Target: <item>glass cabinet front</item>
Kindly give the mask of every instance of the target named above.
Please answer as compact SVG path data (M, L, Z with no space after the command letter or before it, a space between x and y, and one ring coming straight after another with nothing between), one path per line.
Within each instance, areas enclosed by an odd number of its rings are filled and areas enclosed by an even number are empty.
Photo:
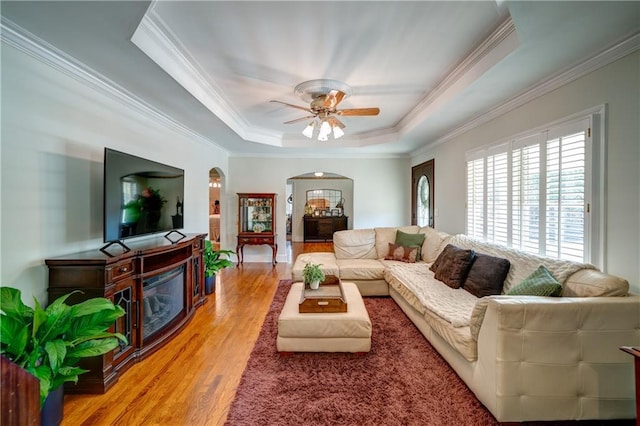
M239 233L252 233L256 234L265 233L273 233L274 222L275 194L239 194Z

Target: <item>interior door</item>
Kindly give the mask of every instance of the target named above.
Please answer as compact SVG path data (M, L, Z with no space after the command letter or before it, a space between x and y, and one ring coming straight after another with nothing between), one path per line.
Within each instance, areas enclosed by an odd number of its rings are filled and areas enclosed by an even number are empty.
M435 192L434 167L434 158L412 168L412 224L414 225L435 227L434 220L434 196Z

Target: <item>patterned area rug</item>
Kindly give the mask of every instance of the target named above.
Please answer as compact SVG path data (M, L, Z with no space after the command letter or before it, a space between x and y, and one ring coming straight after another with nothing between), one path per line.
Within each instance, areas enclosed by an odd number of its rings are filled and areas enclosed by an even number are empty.
M291 280L282 280L279 286L238 388L227 419L227 425L450 425L495 425L499 424L405 315L390 297L365 297L364 301L373 324L372 351L365 355L320 353L304 353L282 356L276 351L277 319L291 285ZM635 420L613 421L600 421L524 422L523 426L542 425L546 426L589 425L635 425Z

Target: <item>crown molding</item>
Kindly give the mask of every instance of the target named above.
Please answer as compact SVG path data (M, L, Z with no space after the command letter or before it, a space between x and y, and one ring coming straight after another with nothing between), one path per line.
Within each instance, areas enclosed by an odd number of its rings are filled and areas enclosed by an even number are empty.
M470 120L431 143L423 146L409 154L413 157L420 155L443 143L467 132L548 93L618 60L640 49L640 32L636 32L607 48L585 59L526 89L519 95L508 100L502 104Z
M48 66L70 77L84 85L107 96L121 105L138 113L157 123L189 138L208 145L213 144L228 153L228 151L211 140L195 132L138 97L105 76L90 68L74 58L4 17L0 21L0 42L12 47Z
M193 55L181 44L179 40L158 14L156 10L157 3L154 2L142 19L130 40L143 52L156 63L186 90L242 138L246 140L276 146L282 146L282 134L252 127L234 108L232 104L224 97L223 92L206 74Z
M410 113L399 122L396 128L404 135L423 121L444 103L451 99L492 67L511 53L518 47L518 42L514 23L509 15L496 29L451 71L447 75L439 84L422 99Z

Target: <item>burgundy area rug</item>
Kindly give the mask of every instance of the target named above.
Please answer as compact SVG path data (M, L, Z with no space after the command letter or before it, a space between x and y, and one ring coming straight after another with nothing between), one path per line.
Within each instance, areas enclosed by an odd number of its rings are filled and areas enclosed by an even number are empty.
M277 320L291 285L291 280L282 280L279 285L259 336L249 359L227 419L227 425L481 425L495 425L499 424L405 315L390 297L365 297L364 301L373 325L372 348L368 354L360 355L344 353L300 353L282 356L276 351ZM580 422L527 422L522 425L634 425L634 420L619 422L594 421Z
M492 425L498 423L409 320L391 298L363 298L373 324L372 351L363 355L343 353L304 353L282 356L276 351L277 320L292 281L281 281L238 388L227 419L227 425L406 425L410 424L433 425L450 425L461 424Z

